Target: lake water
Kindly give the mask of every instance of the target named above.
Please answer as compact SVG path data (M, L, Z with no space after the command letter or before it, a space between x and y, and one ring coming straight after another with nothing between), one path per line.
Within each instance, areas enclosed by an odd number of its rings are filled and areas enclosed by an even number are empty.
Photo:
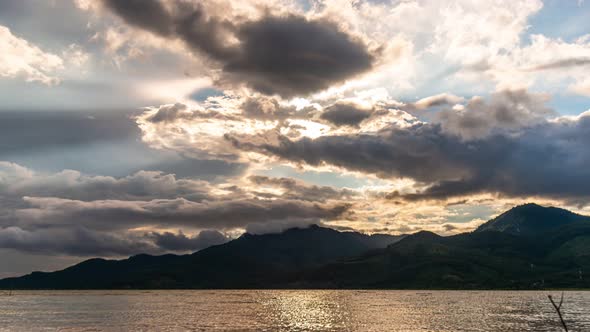
M0 295L0 331L250 331L493 331L560 331L557 318L546 296L551 293L559 297L559 292L465 291L381 291L333 290L201 290L197 291L17 291L10 296ZM572 331L590 331L590 292L566 292L563 311Z

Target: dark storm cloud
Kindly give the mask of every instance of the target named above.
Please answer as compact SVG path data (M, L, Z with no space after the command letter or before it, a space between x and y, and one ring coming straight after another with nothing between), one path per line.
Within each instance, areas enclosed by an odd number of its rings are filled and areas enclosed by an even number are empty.
M82 225L87 228L103 231L125 230L131 228L151 225L157 227L216 228L218 229L244 227L250 223L270 223L283 220L316 220L324 219L331 220L343 216L350 208L350 204L340 203L323 204L299 200L279 199L267 200L248 198L194 202L181 198L168 200L162 199L147 201L135 201L105 200L88 202L50 197L23 197L24 201L28 204L27 208L16 211L18 224L29 229L44 228L47 224L58 225Z
M169 232L159 233L152 233L147 236L153 239L156 245L166 250L177 251L194 251L206 248L214 245L218 245L226 242L231 239L218 231L210 230L205 230L194 236L190 237L181 232L177 234Z
M356 127L363 121L371 117L374 110L371 109L369 110L364 109L357 105L350 103L337 103L333 105L326 108L321 115L320 118L338 126L351 126Z
M488 138L485 142L504 146L505 152L498 155L491 155L486 160L470 165L473 175L464 179L441 181L437 183L422 194L413 196L413 198L431 197L440 198L448 196L482 192L494 192L516 197L520 196L535 195L567 200L577 204L587 204L590 197L590 188L586 185L590 179L590 170L585 166L590 160L590 154L587 147L590 142L590 115L582 116L578 121L566 121L554 123L543 123L527 130L520 136L511 138L496 136ZM485 154L487 150L480 151L474 150L474 154Z
M345 204L316 204L293 200L281 200L267 201L247 200L198 204L182 200L142 202L132 201L84 202L51 198L27 198L30 208L16 211L16 219L9 220L12 225L0 228L0 247L29 252L66 254L76 256L115 256L148 253L156 254L171 251L199 250L210 245L218 244L228 241L226 237L214 231L202 232L194 237L188 237L182 234L176 235L168 233L151 233L141 237L133 228L150 225L170 227L197 228L217 228L254 227L260 232L265 229L269 231L289 225L305 225L317 223L323 219L334 219L344 214L350 208Z
M250 86L266 94L279 94L285 96L293 96L299 94L305 94L325 89L336 83L368 70L372 67L373 58L367 51L364 45L341 31L332 23L321 21L310 21L302 17L294 16L285 17L265 17L259 21L247 23L240 27L238 35L243 44L240 57L226 63L224 69L238 79L247 81Z
M104 0L103 3L120 16L125 18L128 23L158 34L166 36L172 34L173 19L164 6L160 1L152 0L126 0L122 1L118 0Z
M14 227L0 228L0 247L14 249L25 252L36 253L41 253L64 254L76 256L93 256L97 255L108 256L126 256L144 252L152 253L156 253L160 251L155 245L141 238L130 236L124 236L87 230L81 227L57 228L48 228L31 231L12 226Z
M219 18L212 13L206 13L202 5L190 5L186 3L174 3L169 10L159 1L154 0L144 1L103 0L106 6L128 23L167 38L180 38L193 49L219 62L225 75L224 80L243 83L256 90L269 95L276 94L287 97L319 91L369 70L373 66L374 56L367 49L365 45L337 27L334 23L323 20L310 20L296 15L274 16L268 14L257 20L238 23L238 17L231 20ZM237 38L237 43L230 41Z
M474 140L466 140L445 130L441 124L417 124L403 128L394 125L373 134L358 134L322 136L315 139L305 138L294 140L280 135L276 144L261 143L248 137L226 136L237 148L270 154L284 160L315 166L330 165L387 178L407 177L429 187L424 191L414 194L403 194L404 198L413 199L435 198L440 199L468 194L490 192L510 196L522 196L533 195L570 200L590 198L590 170L587 166L590 161L590 114L574 120L546 121L521 128L518 134L507 132L492 133ZM392 193L390 197L400 197L400 193Z
M160 254L168 252L178 252L195 251L227 242L231 239L217 231L205 230L192 237L188 237L182 232L177 234L169 232L160 233L154 232L145 234L122 232L115 233L95 231L76 226L64 228L47 228L32 230L25 230L15 226L0 229L0 248L8 248L30 253L57 254L64 254L76 256L128 256L140 253Z
M321 136L315 139L305 137L298 140L292 140L284 136L278 136L279 144L261 144L257 142L251 142L249 137L235 137L228 135L227 138L238 148L272 154L282 159L306 164L314 166L331 165L354 171L376 174L384 178L404 176L427 182L456 177L458 170L462 169L462 164L451 156L461 151L454 151L454 147L460 144L459 139L442 135L440 127L426 124L419 124L408 128L400 128L392 126L375 134L357 134L326 136Z
M226 45L226 36L235 30L234 23L207 15L201 4L192 5L185 2L174 2L167 8L160 0L102 0L105 5L129 24L164 37L180 38L192 48L216 59L223 60L236 56L238 49L232 46Z

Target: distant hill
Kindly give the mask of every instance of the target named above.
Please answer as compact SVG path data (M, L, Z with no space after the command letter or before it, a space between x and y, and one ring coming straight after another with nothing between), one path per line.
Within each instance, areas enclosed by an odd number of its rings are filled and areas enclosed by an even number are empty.
M61 271L49 273L36 272L22 277L0 280L0 288L54 289L131 288L401 288L424 289L530 289L553 288L590 288L590 218L572 213L566 210L527 204L512 209L482 225L474 232L445 237L425 231L405 236L374 235L370 236L353 232L342 232L317 226L291 229L279 234L254 235L246 234L230 242L205 249L190 255L169 255L159 256L139 255L120 261L92 259Z
M252 235L247 233L230 242L205 249L190 255L173 255L153 256L142 254L121 261L98 259L91 259L63 270L49 273L37 272L18 278L11 278L0 280L0 288L86 289L97 288L248 288L265 287L281 283L286 277L300 270L314 268L343 258L356 256L371 250L384 247L399 240L402 237L382 234L370 235L353 232L342 232L313 225L308 228L293 228L279 234Z
M590 217L579 215L564 209L549 207L543 207L534 203L531 203L515 207L480 226L475 232L479 232L491 230L521 235L533 235L549 231L563 226L569 224L581 223L590 221Z
M329 288L397 288L432 289L515 289L560 288L590 288L590 218L561 209L539 206L534 203L516 207L482 225L474 232L445 237L428 232L420 232L409 236L383 250L343 262L332 263L309 273L305 278L309 284Z

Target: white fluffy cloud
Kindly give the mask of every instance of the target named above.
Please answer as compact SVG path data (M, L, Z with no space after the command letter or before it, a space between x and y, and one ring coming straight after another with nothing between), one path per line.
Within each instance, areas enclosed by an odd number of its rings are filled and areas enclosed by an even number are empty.
M0 76L11 78L20 77L28 81L37 81L49 85L55 84L59 82L59 78L55 76L55 71L63 68L64 61L57 55L42 50L38 47L30 43L26 40L13 35L9 28L0 25L0 53L3 55L0 58Z
M486 1L458 1L441 4L439 9L440 21L436 21L434 28L434 37L435 43L430 47L430 51L437 53L442 52L446 59L467 66L476 66L520 45L520 39L527 26L528 17L542 9L543 3L539 0L503 0L490 2Z

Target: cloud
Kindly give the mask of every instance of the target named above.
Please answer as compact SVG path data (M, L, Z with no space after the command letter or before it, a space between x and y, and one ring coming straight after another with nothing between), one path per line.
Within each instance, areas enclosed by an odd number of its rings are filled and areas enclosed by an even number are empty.
M218 231L244 229L255 223L258 229L275 229L274 223L284 226L316 223L348 217L352 204L343 200L356 194L350 191L309 185L299 181L258 176L247 179L234 179L234 183L212 183L191 179L180 179L171 174L143 171L124 177L92 176L69 170L56 173L39 173L14 163L0 161L0 195L4 199L0 211L0 247L29 252L47 252L81 256L91 255L116 256L135 254L140 252L155 253L195 250L225 242L230 238ZM198 235L184 235L183 230L193 234L199 231ZM180 229L176 234L169 229Z
M103 0L104 4L129 24L148 31L165 38L181 39L192 49L207 56L219 64L224 74L221 81L238 82L265 94L289 97L320 91L345 81L372 68L375 58L363 42L343 31L335 24L326 20L310 19L292 14L279 16L266 14L258 19L240 22L238 17L222 18L215 12L207 13L203 5L190 5L184 2L163 3L157 0L137 1Z
M172 104L149 107L135 119L142 132L142 140L153 148L172 150L192 158L247 163L251 161L243 152L235 148L226 137L247 135L252 139L268 142L275 142L278 136L283 135L292 138L308 137L312 138L331 133L371 132L386 127L392 123L404 125L417 120L413 116L398 109L403 104L392 100L368 100L362 97L323 101L307 100L297 106L295 102L267 96L242 96L229 93L220 96L214 96L190 106L183 104Z
M10 144L0 144L0 160L10 160L23 165L32 166L38 171L57 172L64 169L74 169L87 174L101 174L120 177L133 174L141 170L161 172L174 174L178 177L192 177L202 179L212 179L238 175L246 169L247 164L215 160L188 158L175 151L152 148L142 141L142 133L132 115L139 112L119 111L96 111L92 112L82 111L35 111L24 110L0 112L0 142L10 142Z
M280 194L281 197L292 199L298 199L306 201L324 202L328 200L346 200L358 195L358 193L348 189L341 189L339 190L332 187L326 186L309 185L302 181L290 178L273 178L265 176L253 175L247 179L256 186L255 188L271 187L283 189L285 191ZM262 195L262 193L257 194Z
M562 59L534 67L532 70L539 70L560 69L574 67L578 67L583 66L590 65L590 57L577 57L573 58Z
M138 237L129 236L127 237L113 234L91 231L80 227L58 228L49 228L30 231L14 226L4 228L0 228L0 247L14 249L25 252L38 253L64 254L78 256L125 256L132 255L143 252L153 253L162 252L154 244Z
M579 81L585 79L583 68L589 63L590 55L590 44L588 38L582 37L570 42L565 41L560 38L550 38L540 34L534 34L529 36L530 41L525 45L514 47L510 52L497 55L488 59L486 67L481 70L485 77L495 82L497 89L524 87L528 88L533 87L537 90L546 91L561 90L573 81Z
M455 105L464 101L464 98L456 96L452 94L446 93L442 93L437 95L426 97L421 99L416 102L405 105L402 108L407 111L413 113L411 112L419 111L441 106L443 107Z
M494 132L512 132L516 133L524 127L531 126L544 122L547 117L556 113L546 105L550 97L545 94L531 94L524 90L496 92L490 96L488 101L480 97L472 97L467 104L458 108L447 108L434 115L435 122L440 123L444 131L451 134L457 135L466 140L478 139L488 136Z
M205 230L190 238L181 232L177 234L171 232L157 233L150 233L148 236L153 239L155 244L161 248L166 250L177 251L196 251L215 245L222 244L230 240L226 235L214 230Z
M554 122L547 122L524 130L520 136L513 138L493 136L486 140L488 145L495 145L500 153L494 154L486 149L479 151L477 145L471 146L476 150L472 153L479 155L479 161L470 165L473 174L466 178L439 182L414 198L431 197L436 198L482 192L496 192L511 197L535 196L566 200L575 204L586 204L590 191L583 185L590 177L590 172L583 166L590 158L584 147L589 141L587 136L590 129L590 119L586 114L576 119L564 119Z
M0 59L0 77L6 77L10 78L23 77L26 81L33 82L40 82L47 85L52 85L58 83L59 79L54 75L56 71L63 68L63 60L57 55L45 52L36 46L30 43L26 40L13 35L11 31L7 27L0 25L0 48L2 51L2 56Z
M528 195L570 200L577 195L588 195L579 191L579 182L590 175L578 170L584 168L580 160L585 155L577 144L583 137L583 117L573 119L549 120L557 114L548 106L549 96L520 89L496 92L485 98L478 96L466 99L449 94L441 94L425 98L413 103L401 103L389 100L360 101L352 99L323 104L311 102L312 110L299 110L291 108L272 98L251 101L233 100L226 109L221 102L218 112L235 117L236 124L214 120L216 131L206 129L208 123L197 117L178 116L172 128L151 129L171 149L202 149L207 144L170 145L186 137L203 139L210 132L214 133L212 148L223 147L223 151L245 162L276 163L315 169L329 169L337 172L350 171L391 181L409 181L413 186L404 185L404 191L391 190L390 198L401 197L411 200L424 199L440 199L471 194L490 193L514 197ZM254 177L250 180L277 187L285 198L308 197L323 198L317 191L306 191L286 179L270 181ZM564 160L561 164L548 163L535 167L535 171L525 171L534 165L528 161L546 158ZM545 178L571 178L572 184L549 187L541 184L551 182ZM350 120L349 113L356 115L357 111L370 114ZM406 112L423 117L423 122ZM268 193L259 191L260 198ZM174 139L167 138L168 133L174 135ZM341 105L354 106L351 110ZM271 191L270 198L278 194ZM570 134L575 140L566 139Z
M590 97L590 78L586 78L582 80L571 85L570 84L569 90L580 95L584 96L588 96Z
M243 227L251 222L271 222L283 219L331 219L339 217L349 208L348 204L336 202L330 203L319 203L309 200L302 200L296 195L263 195L258 198L256 191L250 192L234 186L223 185L215 186L205 181L189 179L178 179L173 175L159 172L141 171L129 176L119 178L104 176L88 176L72 170L51 174L40 174L14 163L0 162L0 191L4 199L3 208L0 212L0 224L13 225L15 217L29 228L44 227L51 218L56 225L81 225L89 229L117 230L150 225L173 225L197 228L230 228ZM282 187L288 187L291 193L306 191L325 198L338 198L338 193L327 188L316 187L283 180ZM282 181L259 177L253 180L259 184Z
M241 101L227 97L208 99L205 104L191 109L182 104L168 105L147 108L145 112L136 117L136 121L142 132L142 139L152 147L179 151L188 157L196 159L221 160L232 162L240 161L240 157L232 147L223 139L223 135L228 132L258 132L272 129L276 124L269 121L260 122L255 119L244 118L238 108Z
M489 99L472 98L460 109L446 109L434 114L436 120L430 123L420 122L403 126L393 124L372 132L328 133L315 138L305 137L294 139L279 134L274 140L260 139L246 135L226 135L227 139L238 149L273 156L280 161L319 168L327 166L377 176L384 179L408 178L417 182L413 192L393 193L389 197L404 197L410 199L446 199L450 197L482 193L492 193L512 197L533 196L569 200L590 197L590 192L584 184L590 179L590 174L584 165L590 157L583 145L588 144L589 118L587 114L574 118L547 119L554 113L545 105L548 100L545 95L530 94L523 91L506 91L492 95Z
M240 80L244 80L255 89L267 94L278 94L284 96L292 96L320 91L370 69L374 60L372 55L366 50L366 46L340 30L333 23L326 21L311 21L295 15L285 17L264 17L260 21L245 23L237 34L244 44L242 51L242 56L226 64L225 70Z
M458 176L456 172L461 167L451 158L446 156L447 151L460 139L447 138L442 135L438 126L423 124L419 124L409 128L400 128L393 126L376 133L340 135L325 135L313 139L306 137L296 140L292 140L284 136L278 136L278 144L267 144L251 141L249 137L239 137L227 136L229 140L239 149L273 155L283 160L319 167L325 165L330 165L353 171L377 175L383 178L409 177L422 181L434 181L438 179Z
M157 124L162 122L166 123L173 122L180 120L196 120L200 119L207 120L209 119L223 121L239 121L240 119L234 116L220 112L205 110L189 110L187 106L180 103L169 105L162 105L154 112L146 117L145 116L145 121Z
M266 97L259 97L257 98L247 98L240 106L241 111L242 109L243 116L249 119L257 119L271 121L283 121L289 118L299 118L308 115L308 113L304 111L297 111L296 107L289 105L281 105L277 99Z
M254 223L247 225L246 232L250 234L259 234L280 233L288 229L295 228L306 228L312 225L321 224L317 221L294 220L290 221L283 221L270 224L260 223Z
M128 23L165 36L169 35L173 32L171 28L173 23L173 19L166 9L164 5L158 1L150 0L131 0L125 1L110 0L102 2L116 13L124 18Z
M198 202L189 201L183 198L171 199L161 199L146 201L96 200L90 202L52 197L22 197L28 206L15 212L18 222L30 228L39 228L48 223L56 225L82 225L88 228L100 230L121 230L143 226L229 229L243 227L253 222L264 223L285 220L308 220L317 221L323 219L331 220L342 217L351 206L345 203L331 203L325 204L298 200L276 199L271 200L253 199L235 199Z
M189 119L193 118L193 116L190 112L186 112L187 107L185 105L177 103L172 105L166 105L161 107L154 113L148 116L146 120L152 123L166 122L170 122L174 121L178 119L188 118Z
M374 110L370 109L363 109L362 106L357 105L350 103L337 103L333 105L326 108L322 113L320 117L325 120L335 125L342 126L344 125L349 126L357 126L363 121L369 118Z
M527 21L530 16L539 11L544 6L540 0L521 0L517 1L501 0L492 4L469 1L457 1L452 5L441 8L439 12L440 18L435 27L435 42L429 49L443 51L446 59L459 62L466 65L471 65L479 63L483 60L499 55L505 50L512 50L520 44L520 36L527 27Z
M212 187L205 181L189 179L178 179L172 174L166 174L156 171L140 171L131 175L118 178L107 176L88 176L74 170L65 170L57 173L49 174L38 173L14 163L6 162L0 162L0 189L4 197L11 197L18 199L24 196L35 195L41 197L58 197L89 201L103 199L135 200L140 199L148 200L159 198L171 198L183 197L197 201L209 198L208 190Z
M8 248L30 253L43 254L62 254L77 256L128 256L140 253L159 254L171 252L194 252L214 245L223 244L231 239L216 230L204 230L193 236L186 236L181 230L178 234L170 232L152 232L143 234L139 232L131 233L127 232L118 234L91 230L79 226L65 227L54 227L32 230L25 230L15 226L0 228L0 248Z

